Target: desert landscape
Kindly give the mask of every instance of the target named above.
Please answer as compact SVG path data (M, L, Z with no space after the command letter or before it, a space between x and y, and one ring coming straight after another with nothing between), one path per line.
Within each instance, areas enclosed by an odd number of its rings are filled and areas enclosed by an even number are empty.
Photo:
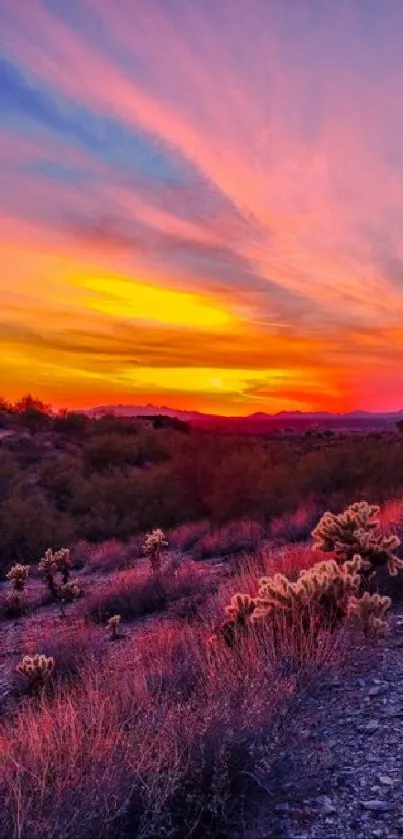
M403 148L403 1L394 0L0 0L0 839L400 839L403 835Z
M265 437L203 431L170 418L123 418L110 413L97 418L73 412L51 412L38 400L27 396L14 405L2 401L0 459L1 492L0 679L1 835L18 837L157 836L398 836L403 822L400 788L403 616L403 563L400 539L403 531L403 490L399 480L403 438L399 429L374 435Z

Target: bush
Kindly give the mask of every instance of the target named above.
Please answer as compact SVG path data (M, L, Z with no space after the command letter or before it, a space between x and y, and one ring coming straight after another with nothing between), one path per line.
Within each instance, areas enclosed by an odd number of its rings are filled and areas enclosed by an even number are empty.
M72 541L74 523L60 515L57 510L52 509L39 494L32 488L30 492L15 488L0 508L0 528L2 535L0 547L0 569L4 571L5 567L12 561L36 561L43 553L50 544L60 546Z
M180 599L197 595L203 592L211 594L214 589L214 582L204 570L191 561L177 562L168 560L160 574L156 575L150 573L148 563L134 570L118 572L103 586L83 603L83 614L89 619L103 623L115 614L121 615L122 620L129 621L135 620L146 615L161 612Z

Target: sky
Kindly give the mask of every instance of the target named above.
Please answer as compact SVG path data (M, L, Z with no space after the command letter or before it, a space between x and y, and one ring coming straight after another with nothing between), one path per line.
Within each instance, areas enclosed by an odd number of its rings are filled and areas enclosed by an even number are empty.
M403 408L403 2L395 0L104 0L0 0L0 395L12 401L29 392L58 407L86 407L109 403L153 404L232 415L289 410L389 410Z

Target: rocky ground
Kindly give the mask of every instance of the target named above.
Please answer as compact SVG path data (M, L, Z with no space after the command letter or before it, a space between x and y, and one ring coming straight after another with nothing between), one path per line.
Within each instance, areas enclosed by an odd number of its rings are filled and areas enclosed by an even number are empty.
M362 839L369 837L382 837L394 839L403 835L403 611L391 615L387 636L375 646L358 644L351 651L350 659L342 675L326 677L314 692L310 691L302 695L287 725L287 734L280 754L263 784L265 792L265 801L260 819L249 835L249 839L255 839L259 836L275 839Z

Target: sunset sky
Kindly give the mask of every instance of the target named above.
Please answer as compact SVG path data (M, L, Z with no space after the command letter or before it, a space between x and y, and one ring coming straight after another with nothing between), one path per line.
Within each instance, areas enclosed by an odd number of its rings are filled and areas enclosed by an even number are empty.
M236 415L257 411L306 410L398 409L403 403L403 0L65 0L0 0L0 395L13 400L29 392L56 406L87 407L108 402L161 405Z

